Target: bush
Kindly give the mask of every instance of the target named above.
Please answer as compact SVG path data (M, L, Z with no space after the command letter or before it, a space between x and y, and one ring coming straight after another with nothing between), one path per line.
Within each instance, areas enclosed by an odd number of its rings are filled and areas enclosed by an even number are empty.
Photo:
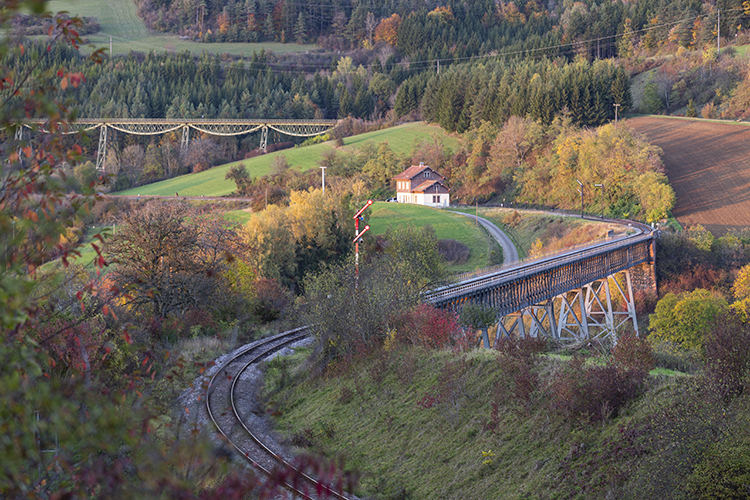
M453 315L449 312L425 304L421 304L404 312L399 319L398 337L400 341L429 348L442 348L453 344L456 339L460 338L461 329Z
M438 252L443 260L451 264L462 264L468 261L470 254L470 248L466 245L454 239L442 239L438 241Z
M660 342L652 346L656 367L686 373L696 373L700 368L700 363L697 354L693 351L686 351L673 344L666 342Z
M534 356L541 354L547 351L547 339L543 337L534 338L530 337L520 338L516 337L510 338L506 337L502 337L496 345L497 349L507 356L518 358L528 361Z
M631 334L625 334L619 339L617 344L612 350L615 365L622 370L634 369L647 373L655 366L655 359L651 345L647 339L643 339Z
M685 349L701 349L704 342L704 334L712 329L716 322L717 318L727 307L726 299L703 289L697 289L692 292L678 295L667 293L658 303L654 314L650 316L650 333L653 338L659 341L667 341L678 345Z
M687 489L696 499L705 500L722 499L726 500L737 499L747 499L750 494L750 444L745 440L738 443L733 440L729 442L722 442L706 453L705 457L688 478Z
M282 313L290 305L292 298L290 291L282 286L278 280L268 279L258 279L255 284L255 299L251 305L251 309L255 317L262 323L268 323L279 318Z
M616 415L623 406L638 395L642 389L646 374L642 371L630 369L622 370L613 364L587 367L583 357L575 356L549 388L549 399L551 409L570 422L588 421L592 422L605 420Z
M742 393L745 388L745 378L750 370L750 325L741 322L735 314L726 313L711 331L706 334L705 355L705 376L709 385L714 388L724 400L729 400Z

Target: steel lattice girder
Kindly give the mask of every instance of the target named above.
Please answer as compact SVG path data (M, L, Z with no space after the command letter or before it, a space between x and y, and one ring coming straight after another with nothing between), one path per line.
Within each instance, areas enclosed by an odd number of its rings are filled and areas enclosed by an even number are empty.
M521 266L492 275L473 279L428 292L425 296L426 301L438 307L459 311L465 301L479 302L495 308L501 316L521 310L607 277L629 268L650 260L651 238L645 238L639 241L626 243L592 254L585 253L578 258L561 259Z
M76 133L81 130L92 130L102 126L109 127L122 132L137 135L160 135L187 127L192 128L203 133L220 136L235 136L249 134L266 127L286 135L305 137L320 135L331 130L337 125L338 121L334 120L236 120L214 119L80 119L68 125L68 129L65 133ZM28 120L25 124L28 128L33 124L39 125L42 132L49 132L44 127L45 122L41 120Z

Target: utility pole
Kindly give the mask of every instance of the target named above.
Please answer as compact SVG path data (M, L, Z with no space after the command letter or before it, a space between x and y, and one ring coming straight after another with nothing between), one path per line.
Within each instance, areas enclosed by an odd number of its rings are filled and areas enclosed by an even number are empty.
M620 106L620 103L614 103L613 105L615 108L615 127L617 126L618 120L618 110Z
M594 184L595 187L601 187L602 193L602 199L601 210L602 210L601 214L601 218L603 219L604 211L604 183L600 183L602 184Z
M325 169L328 167L323 166L321 167L320 167L322 171L322 192L324 196L325 194Z
M111 34L110 36L110 42L109 55L111 59L113 55L113 40Z
M581 199L581 218L583 218L584 210L584 201L583 188L583 184L579 181L581 180L576 179L577 183L578 181L579 187L578 192L580 193Z
M720 52L720 9L717 9L717 59Z

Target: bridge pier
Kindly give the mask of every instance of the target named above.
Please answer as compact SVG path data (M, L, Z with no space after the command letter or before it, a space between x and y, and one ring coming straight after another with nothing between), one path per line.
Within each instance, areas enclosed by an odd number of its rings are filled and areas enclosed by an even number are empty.
M264 126L263 126L261 130L261 138L260 140L259 149L265 153L267 152L268 132L268 127Z
M100 135L97 153L96 166L97 171L104 171L106 164L107 135L107 130L108 128L106 124L103 124L100 128Z
M528 337L536 338L542 336L558 340L579 341L606 337L616 343L618 331L626 324L630 322L635 333L639 334L634 300L632 280L628 269L612 276L598 280L521 310L500 316L493 346L504 336L509 338L513 335L523 338ZM624 305L624 310L616 310L614 306L617 301ZM489 338L482 345L489 346Z
M189 145L190 135L190 129L188 125L186 125L182 127L181 143L181 152L184 153L187 151Z

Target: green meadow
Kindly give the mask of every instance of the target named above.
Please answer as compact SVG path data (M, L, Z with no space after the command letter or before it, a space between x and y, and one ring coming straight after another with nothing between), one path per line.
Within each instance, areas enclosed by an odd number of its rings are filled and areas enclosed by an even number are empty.
M133 0L50 0L46 6L50 12L68 11L73 16L96 17L100 25L100 32L85 36L96 49L104 47L108 53L111 36L113 56L127 54L131 51L146 52L153 50L157 52L181 52L186 50L196 54L203 52L223 54L227 53L233 56L250 56L254 52L264 50L276 53L305 52L317 49L316 45L305 45L274 43L202 43L184 40L175 35L150 31L136 14L136 8Z
M490 266L490 255L492 251L501 252L498 244L491 239L481 226L476 226L472 220L466 217L443 210L418 205L398 203L376 202L371 208L369 223L373 235L380 235L404 225L412 225L416 227L431 226L438 239L454 239L468 246L471 251L469 260L463 264L452 266L448 270L456 273L476 270Z
M270 173L275 159L279 156L284 156L292 168L301 171L317 168L324 152L334 148L334 141L278 151L246 160L242 160L215 167L206 171L182 176L120 192L114 194L131 196L138 195L173 196L177 193L181 196L204 196L211 197L228 195L235 191L236 187L233 181L224 179L231 166L244 163L251 177L259 177ZM343 151L352 151L366 144L387 142L392 150L399 155L405 155L411 152L415 145L436 135L442 143L454 150L458 144L455 138L447 135L440 127L417 122L405 124L344 139Z

